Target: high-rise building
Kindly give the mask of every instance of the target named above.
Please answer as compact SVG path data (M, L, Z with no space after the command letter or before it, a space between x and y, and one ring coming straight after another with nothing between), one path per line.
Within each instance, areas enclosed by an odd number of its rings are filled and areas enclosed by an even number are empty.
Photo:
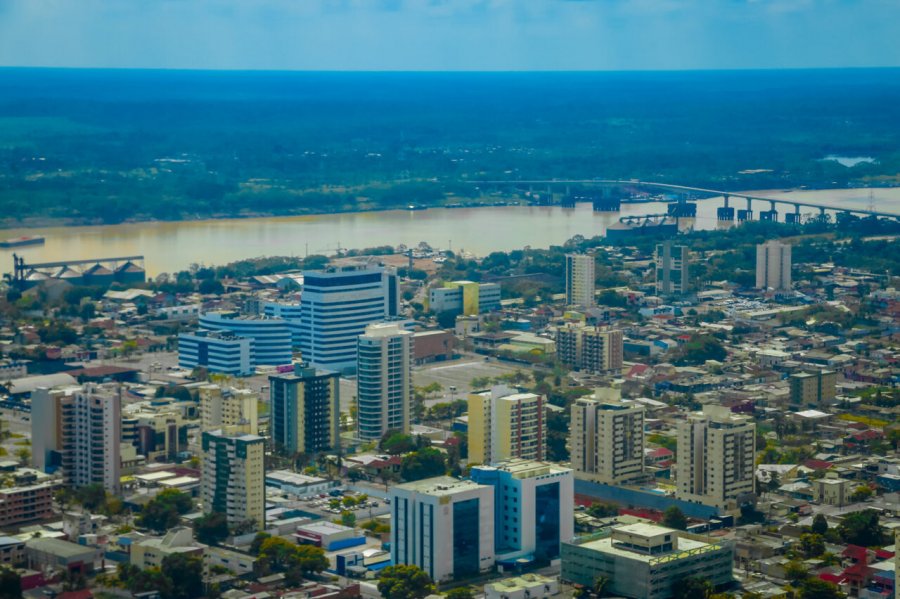
M409 564L419 566L435 581L441 582L453 579L464 579L492 569L495 563L494 540L494 489L490 486L448 477L437 477L391 487L391 556L394 564Z
M120 389L116 386L87 384L82 387L75 387L58 390L38 389L32 397L32 438L33 460L36 467L47 470L60 467L65 484L72 487L81 487L99 482L111 493L118 493L120 489L122 422Z
M292 360L291 332L286 321L280 318L271 318L263 316L242 315L236 312L208 312L200 316L199 325L201 330L222 331L254 340L251 346L251 362L254 367L264 365L274 366L290 364Z
M412 365L414 358L413 334L396 323L380 323L367 326L358 341L357 400L358 437L363 440L378 440L389 430L397 430L408 434L413 396Z
M571 469L554 464L522 460L511 460L491 466L476 466L471 469L471 478L473 482L494 487L494 533L495 549L498 559L509 560L525 556L532 556L540 562L559 558L561 542L572 538L574 531L574 482Z
M269 318L277 318L285 321L290 332L292 348L300 349L302 335L301 320L302 310L301 303L297 302L293 303L279 302L264 302L262 305L262 313Z
M836 392L837 372L829 370L819 370L814 372L805 372L792 374L789 378L790 392L790 403L792 407L803 409L825 407L836 402Z
M593 255L587 254L566 254L565 259L566 293L566 305L575 305L587 307L595 305L595 259Z
M209 372L239 376L248 376L253 374L255 366L252 358L253 354L254 340L248 337L238 336L228 332L201 330L193 333L180 333L178 339L178 359L180 368L191 370L198 367L206 368Z
M470 281L455 281L444 283L443 287L436 287L429 290L429 308L433 313L452 312L463 315L474 315L486 313L500 308L501 292L500 285L495 283L478 283Z
M569 323L555 329L555 337L557 356L559 360L571 368L588 373L600 373L612 371L620 371L623 365L624 339L622 331L576 323Z
M207 431L202 433L202 453L201 492L204 512L223 513L231 526L251 521L260 529L265 525L265 503L264 464L265 438L255 435L230 435L220 431Z
M312 454L337 448L339 443L340 408L339 401L339 374L334 372L318 370L311 367L295 364L294 372L270 376L270 432L276 449L290 454L299 453Z
M655 261L656 265L655 271L656 275L656 293L661 296L675 296L684 294L689 291L689 268L690 262L688 246L673 245L670 240L656 245Z
M300 346L303 360L311 366L340 372L356 370L357 338L364 333L366 326L398 316L399 294L399 284L397 274L380 266L358 265L331 268L321 271L304 271L304 285L301 305Z
M578 478L614 485L634 481L644 474L644 407L640 403L624 400L617 392L607 393L603 390L596 393L593 398L580 398L572 405L570 435L571 466Z
M785 291L791 289L791 245L779 242L775 240L771 240L763 244L759 244L756 248L756 287L760 289L771 289L777 291Z
M468 397L469 438L469 459L470 463L491 464L515 458L539 461L545 459L547 431L544 396L532 393L522 393L504 386L497 386L488 391L473 393Z
M755 425L750 417L732 413L729 408L715 405L705 405L702 412L692 414L678 425L677 452L677 498L700 503L733 512L740 508L741 503L752 498L754 489Z
M201 431L207 431L223 429L231 433L258 434L258 399L256 394L248 389L227 388L223 389L219 385L207 384L198 388L200 403Z

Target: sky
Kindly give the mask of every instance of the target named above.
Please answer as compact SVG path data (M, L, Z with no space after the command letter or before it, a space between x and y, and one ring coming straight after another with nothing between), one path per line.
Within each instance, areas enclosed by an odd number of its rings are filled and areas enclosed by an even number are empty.
M900 66L900 0L0 0L0 66L45 66L49 67L307 70L633 70L856 67Z

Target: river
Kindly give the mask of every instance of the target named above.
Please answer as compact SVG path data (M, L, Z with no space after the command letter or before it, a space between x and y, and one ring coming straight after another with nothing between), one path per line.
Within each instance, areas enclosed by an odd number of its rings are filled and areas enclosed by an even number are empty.
M166 222L148 222L113 225L0 230L0 240L29 234L46 236L46 245L0 250L0 271L12 270L12 253L16 252L31 263L143 255L149 276L186 269L192 264L219 265L246 258L283 255L332 254L339 248L359 248L397 244L415 245L424 240L435 247L466 251L481 257L493 251L507 251L527 246L542 248L560 244L578 234L588 237L601 234L621 216L665 212L667 205L660 203L624 204L620 213L595 213L590 204L583 203L572 209L556 207L514 206L410 211L400 210L303 216ZM845 189L786 192L754 192L767 197L783 197L843 208L865 208L870 204L869 189ZM699 229L710 229L722 226L714 217L722 199L698 201L698 216L683 224ZM880 210L900 213L900 188L872 189L874 206ZM754 212L768 208L768 204L754 202ZM732 206L743 209L744 201L732 199Z

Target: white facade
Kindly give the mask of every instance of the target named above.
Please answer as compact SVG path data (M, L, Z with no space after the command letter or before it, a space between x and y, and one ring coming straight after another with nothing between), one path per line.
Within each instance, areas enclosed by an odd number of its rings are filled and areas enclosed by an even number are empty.
M566 305L575 305L587 307L595 305L595 259L593 255L579 254L567 254L565 258L566 272Z
M301 304L301 319L299 332L300 346L303 360L311 366L339 372L356 370L357 340L368 325L386 320L398 314L399 286L396 274L379 266L365 266L359 265L325 270L304 272L304 285Z
M656 294L664 296L682 295L689 291L689 266L690 260L688 247L673 245L670 240L657 245L655 258L656 264Z
M570 435L571 463L577 477L607 484L619 484L640 478L644 472L644 406L640 403L624 400L619 397L595 398L580 398L572 406Z
M792 265L791 252L791 245L772 240L756 246L756 287L764 290L769 289L780 291L791 290L791 269Z
M378 440L389 430L409 431L411 405L413 397L412 365L414 360L413 347L413 333L404 329L397 323L383 323L366 326L365 333L358 338L357 411L359 438L363 440Z
M678 427L677 498L732 511L739 509L739 502L753 494L754 490L755 425L750 417L733 414L728 408L714 405L705 405L702 413L691 414L687 420L680 422Z
M199 367L207 368L210 372L228 374L236 376L247 376L253 374L255 365L253 361L254 349L254 340L250 338L219 331L198 331L194 333L183 333L178 336L179 367L186 369L191 369Z
M210 312L200 316L200 328L204 330L229 332L236 336L248 338L253 340L250 359L253 366L266 365L272 365L276 366L290 364L292 360L291 332L286 321L280 318L259 317L245 316L229 312Z
M492 487L448 477L438 477L395 486L391 490L392 523L391 528L391 551L394 564L414 564L426 571L432 579L438 582L468 577L491 570L495 564L494 543L494 491Z

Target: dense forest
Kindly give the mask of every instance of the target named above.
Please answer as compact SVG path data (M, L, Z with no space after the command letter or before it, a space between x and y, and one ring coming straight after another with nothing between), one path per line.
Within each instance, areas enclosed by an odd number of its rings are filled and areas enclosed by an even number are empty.
M575 178L634 178L727 189L895 185L900 179L900 69L855 70L617 73L303 73L0 69L0 210L7 226L61 221L78 223L269 214L299 214L483 201L470 181L482 179ZM871 157L849 168L827 156Z

